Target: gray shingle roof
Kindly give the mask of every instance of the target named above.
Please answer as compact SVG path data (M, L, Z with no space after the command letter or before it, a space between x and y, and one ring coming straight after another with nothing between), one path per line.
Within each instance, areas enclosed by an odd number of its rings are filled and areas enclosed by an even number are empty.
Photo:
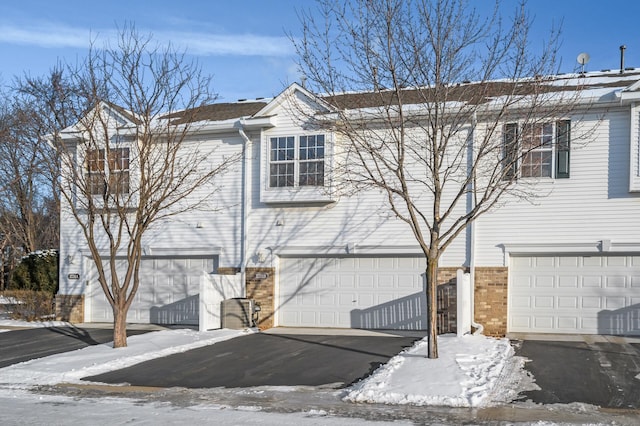
M221 103L216 103L178 112L167 114L161 118L173 120L172 124L181 124L206 120L213 121L220 121L237 118L252 116L266 106L268 102L257 101L253 102Z

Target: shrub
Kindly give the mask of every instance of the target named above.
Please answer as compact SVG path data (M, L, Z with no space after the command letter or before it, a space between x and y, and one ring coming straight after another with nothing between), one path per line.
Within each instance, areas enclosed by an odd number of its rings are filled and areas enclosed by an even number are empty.
M9 290L28 290L46 292L54 296L58 289L58 250L46 250L31 253L23 257L12 273L9 285Z
M54 315L53 294L45 291L21 290L10 290L2 293L3 298L6 303L0 305L12 319L20 320L33 321L50 320Z

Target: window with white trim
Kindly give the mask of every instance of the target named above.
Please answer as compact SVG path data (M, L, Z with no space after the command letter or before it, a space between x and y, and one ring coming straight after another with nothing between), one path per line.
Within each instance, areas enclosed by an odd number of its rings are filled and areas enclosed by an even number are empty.
M129 182L130 152L129 148L112 148L108 150L102 149L96 149L88 150L86 155L87 167L87 178L88 192L93 195L112 194L129 194Z
M510 179L517 177L532 177L569 178L570 140L570 131L571 125L570 120L561 120L554 122L550 122L527 124L520 126L516 123L508 123L504 125L503 134L503 155L504 179Z
M269 153L270 160L269 167L269 186L274 188L281 187L324 186L325 135L314 135L274 137L270 138Z

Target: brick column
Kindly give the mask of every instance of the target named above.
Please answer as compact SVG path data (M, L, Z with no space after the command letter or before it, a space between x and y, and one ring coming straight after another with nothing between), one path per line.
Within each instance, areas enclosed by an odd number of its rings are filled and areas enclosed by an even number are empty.
M55 310L56 320L61 321L65 321L73 323L84 323L84 295L65 295L57 294L55 297Z
M268 267L259 267L251 268L246 268L246 297L255 300L261 309L258 318L258 327L262 330L274 327L274 318L275 302L274 298L275 284L275 269Z
M508 280L508 267L475 267L475 289L474 293L475 303L475 321L484 326L484 334L489 336L504 337L507 331Z

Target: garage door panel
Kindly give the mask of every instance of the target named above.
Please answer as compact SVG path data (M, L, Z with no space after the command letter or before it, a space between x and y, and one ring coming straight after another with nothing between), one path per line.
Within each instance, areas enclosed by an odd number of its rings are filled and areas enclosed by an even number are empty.
M566 257L561 257L558 259L558 263L560 267L578 267L580 263L580 258L576 256L568 256Z
M574 316L575 317L570 317L564 316L558 318L558 322L557 324L559 329L570 330L574 330L578 328L579 318Z
M601 309L602 307L602 299L599 297L583 297L581 298L582 302L582 307L586 309Z
M511 323L512 327L515 327L521 329L528 329L532 328L531 317L528 316L514 315L511 318Z
M192 324L196 325L198 321L198 304L197 297L199 293L200 277L203 272L209 273L213 271L215 262L212 257L206 258L187 258L183 259L159 258L143 258L140 267L140 286L127 315L127 321L135 323ZM87 290L87 301L89 309L88 321L95 322L113 322L112 310L96 279L95 268ZM120 271L124 271L127 264L126 259L116 259L116 266ZM92 268L92 264L89 260L88 268Z
M558 287L573 288L578 288L578 283L579 279L578 277L574 275L575 276L559 276L558 279Z
M352 275L353 276L347 276L339 275L337 277L339 285L337 286L341 289L352 289L356 287L355 283L356 277Z
M600 276L584 276L583 275L582 280L583 287L595 287L599 288L602 287L602 277Z
M554 298L549 296L536 296L534 300L534 307L537 308L553 308L554 306Z
M613 309L611 310L624 308L626 306L625 299L624 297L606 297L605 300L605 305L606 309Z
M511 259L511 263L514 268L529 268L533 266L532 263L535 259L531 257L512 257Z
M358 296L358 304L357 302L358 307L365 307L372 306L376 304L376 298L375 294L371 293L360 293Z
M607 266L613 267L618 266L627 266L627 257L619 256L621 257L609 257L605 258L607 262L606 261Z
M357 287L359 288L366 289L370 290L374 288L374 284L375 278L373 275L359 275L358 278L358 283Z
M582 262L583 266L589 266L602 267L603 263L603 261L602 257L598 256L586 256L582 258Z
M342 293L338 295L339 305L341 307L352 307L356 301L357 297L355 293Z
M539 288L550 288L554 287L555 283L555 277L551 276L539 276L535 278L534 283L534 287Z
M532 302L532 298L528 296L522 296L518 297L514 296L511 301L511 305L513 309L522 308L530 308L532 305L531 300Z
M608 329L601 324L599 324L597 317L587 317L589 316L580 318L580 328L586 330L598 330L602 334L612 334L615 329Z
M383 304L388 303L396 299L397 298L395 294L391 293L392 294L378 294L377 297L377 303L379 304Z
M551 329L555 328L554 326L554 322L555 318L550 315L546 315L540 314L535 317L534 318L534 327L541 329Z
M531 288L532 286L532 278L529 276L514 276L512 280L512 287L517 288Z
M537 269L538 268L551 267L555 266L557 259L553 257L536 257L533 259L535 259L533 263Z
M425 263L418 258L368 257L347 257L343 258L281 258L278 291L278 325L287 326L294 326L380 328L415 328L417 321L409 316L425 315L426 306L418 302L420 308L417 314L415 306L409 310L407 303L414 299L424 300L422 279ZM316 289L328 282L336 282L336 286L326 290L334 295L334 303L326 304L319 301L307 300L294 304L287 300L287 295L299 293L304 289ZM313 265L334 265L330 267L320 267L315 274L307 275L296 274L296 270L308 270ZM304 312L313 312L315 316L302 318ZM407 306L399 307L403 303ZM315 321L314 325L308 322Z
M386 274L381 274L379 275L378 276L378 288L383 289L393 289L395 286L395 277L394 275Z
M640 318L640 271L639 256L618 255L570 256L537 255L533 256L512 257L510 272L509 305L509 331L520 332L574 333L591 334L606 333L613 334L640 334L640 328L623 319L631 316Z
M320 295L319 294L318 302L320 305L325 306L334 306L336 302L335 299L335 295L330 293L324 293Z
M610 276L605 278L605 283L606 281L605 287L610 288L624 288L626 285L626 277L622 276Z
M558 307L561 308L565 309L569 308L570 309L574 309L578 308L578 297L558 297Z

